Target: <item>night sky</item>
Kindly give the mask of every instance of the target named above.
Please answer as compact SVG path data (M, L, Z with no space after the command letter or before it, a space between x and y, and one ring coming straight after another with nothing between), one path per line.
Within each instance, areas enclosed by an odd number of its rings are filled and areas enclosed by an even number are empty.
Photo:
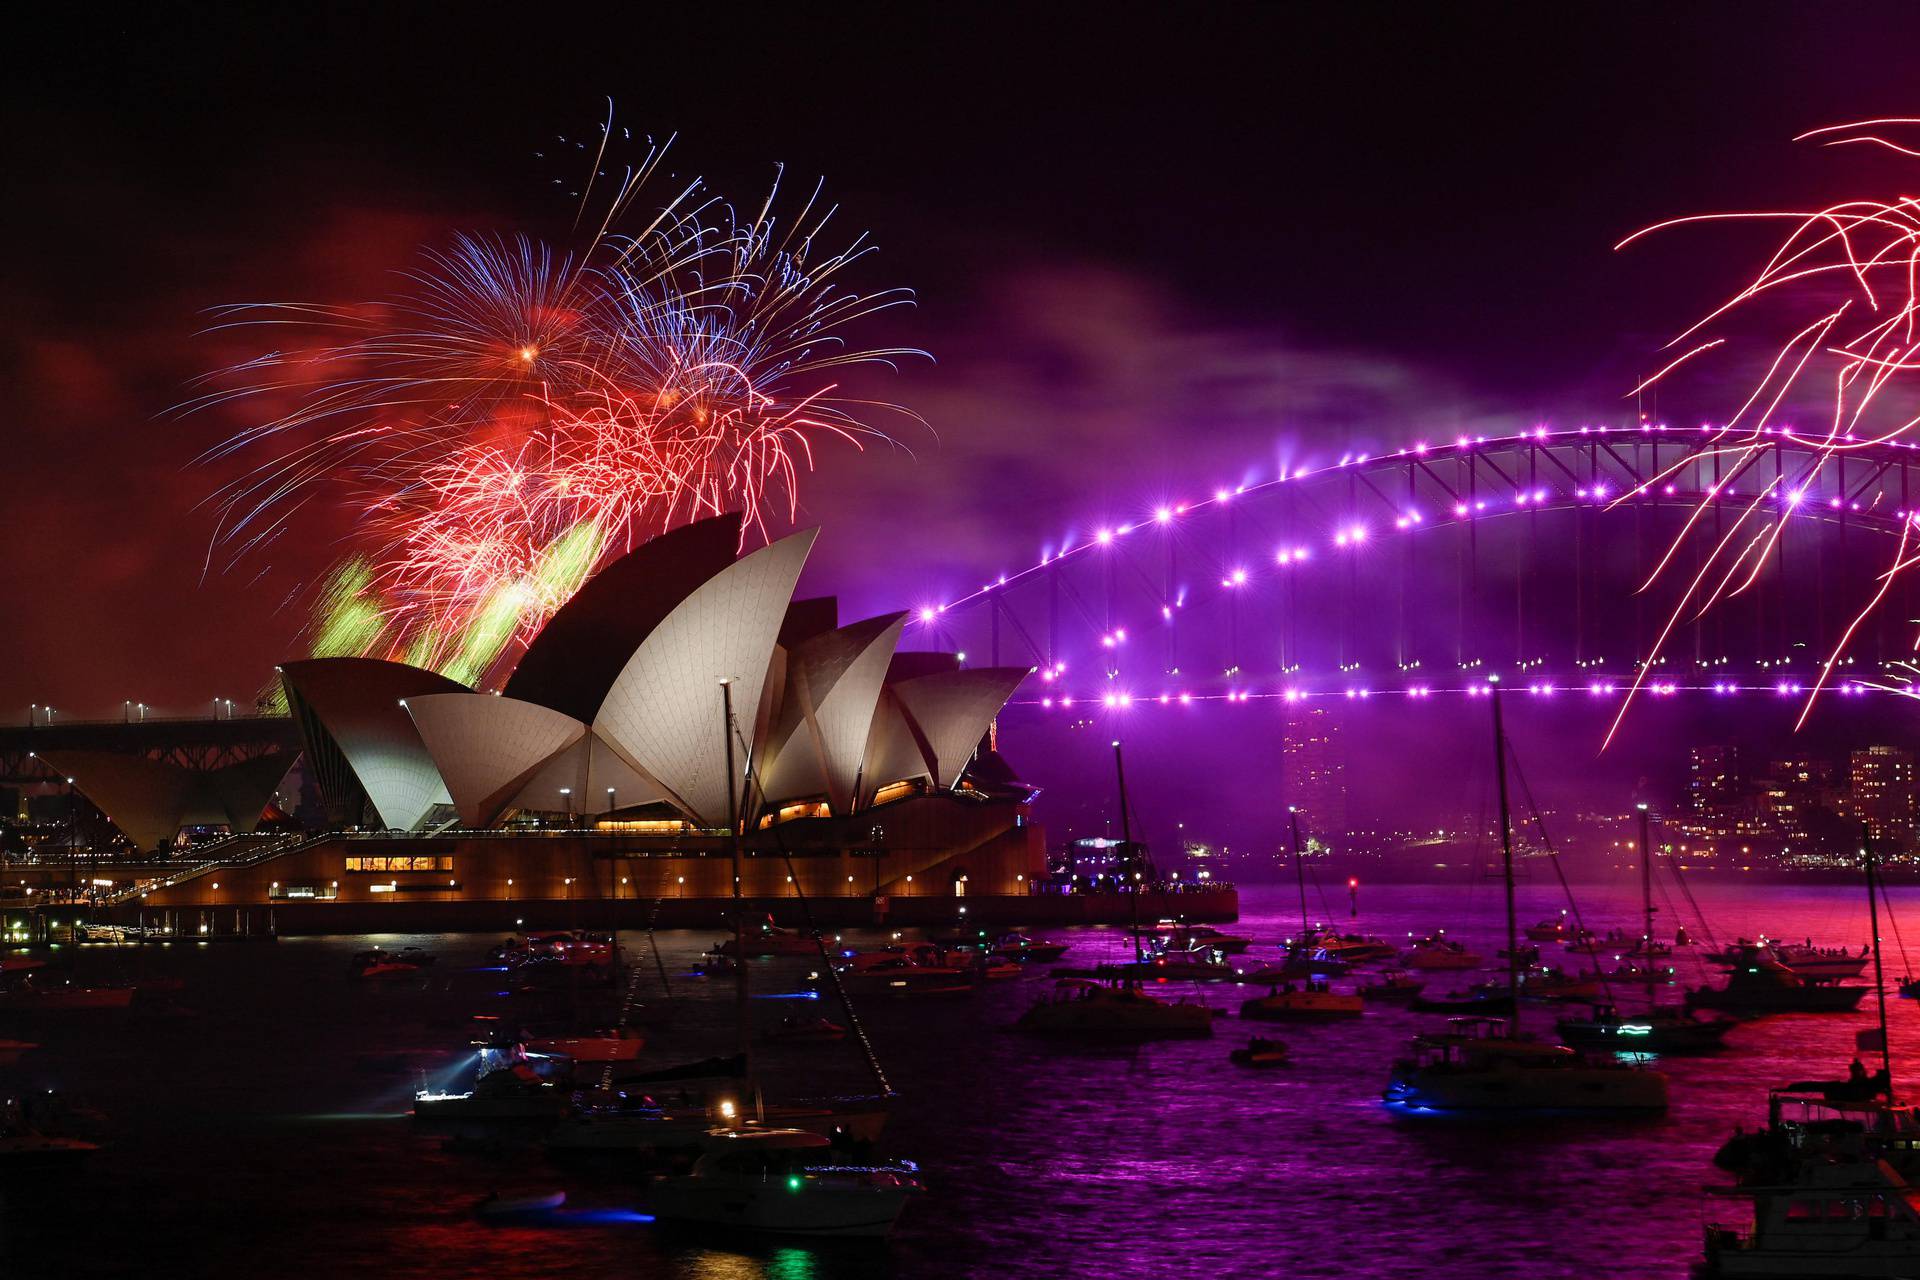
M592 133L612 96L621 126L678 139L674 166L748 203L783 161L796 185L823 174L849 228L869 228L881 249L861 281L914 288L920 305L869 326L868 341L927 347L937 358L855 384L924 415L893 453L829 447L805 487L803 520L827 525L808 583L862 611L899 607L1025 563L1064 527L1173 484L1196 489L1257 474L1278 450L1396 445L1419 433L1628 416L1624 393L1659 361L1657 345L1737 282L1760 243L1729 232L1675 236L1620 255L1611 244L1649 220L1708 209L1793 205L1920 178L1912 160L1790 143L1804 128L1920 109L1894 50L1913 48L1920 15L1908 5L1573 5L1569 6L946 6L648 9L334 7L267 18L177 4L17 31L7 110L6 426L0 716L21 721L34 701L80 716L115 714L126 697L174 712L253 693L294 645L303 614L288 598L337 556L351 528L343 505L315 504L303 540L232 573L209 561L207 495L221 475L191 462L240 420L164 417L191 379L234 353L198 330L204 307L248 299L344 301L383 295L420 246L461 227L565 233L572 211L533 153ZM1679 417L1717 407L1662 404Z

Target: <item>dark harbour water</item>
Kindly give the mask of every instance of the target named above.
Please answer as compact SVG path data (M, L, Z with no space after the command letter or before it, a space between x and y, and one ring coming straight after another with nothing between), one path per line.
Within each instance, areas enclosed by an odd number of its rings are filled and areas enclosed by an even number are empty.
M46 1046L0 1076L8 1088L57 1087L108 1113L112 1146L75 1177L0 1188L0 1276L538 1277L619 1276L738 1280L832 1277L1682 1277L1696 1255L1713 1150L1735 1124L1761 1119L1768 1085L1845 1068L1855 1029L1871 1024L1871 997L1856 1017L1779 1017L1737 1029L1721 1056L1670 1060L1672 1114L1626 1125L1561 1122L1494 1131L1396 1121L1378 1103L1388 1061L1424 1018L1380 1009L1344 1026L1281 1028L1295 1065L1255 1074L1225 1061L1249 1028L1227 1018L1215 1039L1103 1051L1063 1049L1005 1029L1044 984L1033 977L954 1002L875 1002L862 1010L901 1098L883 1146L922 1163L930 1187L888 1245L787 1246L669 1239L631 1213L645 1201L641 1185L547 1166L538 1153L490 1156L449 1151L402 1118L421 1075L393 1055L416 1052L444 1078L462 1057L466 1015L506 1009L491 973L384 990L346 980L346 961L368 939L338 937L254 945L81 951L81 972L182 978L171 1012L69 1015L29 1026L0 1018L0 1035ZM1698 892L1719 937L1761 930L1858 947L1867 937L1864 894L1841 886L1702 888ZM1439 926L1493 954L1499 891L1488 885L1366 887L1358 926L1393 938ZM729 1038L731 985L675 978L687 1005L647 1051L662 1064L724 1050ZM547 1226L490 1227L472 1209L491 1190L566 1187L575 1216ZM850 1046L789 1048L769 1061L769 1073L820 1089L862 1087L865 1073ZM1248 892L1241 924L1262 954L1298 923L1290 891ZM1893 1010L1896 1079L1919 1088L1920 1008L1901 1000ZM1632 925L1636 899L1627 887L1582 891L1589 926ZM478 964L493 937L399 937L440 951L442 973ZM807 965L776 959L756 966L756 991L796 991ZM670 973L683 974L711 934L662 935ZM1079 930L1069 961L1121 951L1123 932ZM1524 920L1558 914L1558 891L1522 889ZM1894 889L1895 904L1920 937L1920 890ZM1248 991L1218 986L1200 996L1235 1008ZM796 1005L769 999L755 1010L769 1024Z

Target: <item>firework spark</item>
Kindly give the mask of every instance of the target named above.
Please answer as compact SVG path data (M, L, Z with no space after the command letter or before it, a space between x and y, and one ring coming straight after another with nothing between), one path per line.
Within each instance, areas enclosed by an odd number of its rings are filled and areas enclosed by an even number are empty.
M1735 411L1705 437L1702 449L1648 482L1649 486L1703 457L1719 459L1724 480L1698 504L1641 587L1646 591L1671 571L1682 548L1705 532L1700 519L1768 452L1775 417L1784 407L1816 402L1824 422L1793 437L1811 452L1798 475L1773 477L1742 496L1738 518L1706 550L1606 737L1609 742L1677 626L1752 588L1792 521L1813 518L1803 500L1830 466L1846 455L1910 438L1918 424L1908 392L1920 367L1920 200L1855 198L1816 209L1712 213L1671 219L1638 231L1615 248L1623 248L1651 234L1683 225L1740 221L1783 222L1788 230L1748 283L1670 341L1669 348L1681 352L1637 389L1653 386L1706 354L1753 356L1755 340L1732 320L1764 305L1768 329L1790 335L1765 341L1755 366L1762 368ZM1870 596L1855 610L1806 695L1798 723L1803 725L1859 627L1885 599L1894 580L1920 560L1909 548L1915 513L1904 513L1899 544ZM1867 144L1919 156L1920 119L1884 119L1818 128L1796 138L1833 146Z
M586 245L570 254L524 236L454 235L444 247L426 249L398 298L350 306L256 303L217 308L212 328L288 329L303 339L210 376L187 410L256 403L292 406L240 431L205 456L256 460L211 499L219 517L210 556L232 562L270 549L308 501L329 491L347 496L358 512L356 548L316 591L310 641L315 654L395 657L477 684L563 604L605 559L688 518L739 509L752 536L767 537L769 521L795 518L801 475L814 467L816 442L887 439L836 391L840 367L925 353L850 345L843 332L876 313L912 301L903 289L864 294L841 285L847 269L873 250L863 237L827 248L832 215L817 186L790 214L782 210L780 171L758 210L745 219L694 179L637 219L645 191L659 183L667 144L652 145L601 189L606 205ZM610 116L594 146L596 181L615 136Z

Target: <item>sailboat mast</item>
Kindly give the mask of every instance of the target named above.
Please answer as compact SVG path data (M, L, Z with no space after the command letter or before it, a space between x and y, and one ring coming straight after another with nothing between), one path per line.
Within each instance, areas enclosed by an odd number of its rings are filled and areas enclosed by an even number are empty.
M1299 830L1298 811L1295 806L1288 805L1291 853L1297 880L1302 930L1300 945L1304 948L1310 928Z
M1875 977L1874 986L1877 1004L1879 1044L1886 1083L1887 1100L1890 1105L1894 1102L1887 1023L1885 988L1881 953L1882 949L1878 921L1878 896L1876 892L1876 872L1873 839L1870 827L1862 823L1862 848L1870 912L1870 925Z
M1643 901L1643 938L1641 964L1645 977L1646 996L1650 1015L1656 1005L1655 977L1652 965L1653 953L1653 913L1649 829L1650 821L1648 804L1642 802L1637 805L1638 814L1639 848Z
M1122 836L1122 847L1130 860L1132 856L1129 807L1126 790L1121 742L1117 738L1112 742L1115 758L1120 820ZM1137 966L1143 962L1139 911L1139 898L1141 883L1137 866L1134 872L1135 877L1129 886L1131 909L1131 928L1134 956L1132 965ZM1131 986L1135 977L1135 970L1130 968L1126 985Z
M744 1078L749 1089L754 1088L750 1062L751 1040L751 1018L748 978L746 934L742 896L742 866L737 799L733 731L733 709L730 679L720 679L723 704L723 735L726 781L726 809L733 881L732 890L735 933L735 984L736 1048L745 1069Z
M1495 768L1503 858L1503 874L1506 920L1508 995L1511 1002L1510 1027L1517 1034L1519 1026L1519 964L1511 818L1506 765L1506 753L1498 676L1490 675Z

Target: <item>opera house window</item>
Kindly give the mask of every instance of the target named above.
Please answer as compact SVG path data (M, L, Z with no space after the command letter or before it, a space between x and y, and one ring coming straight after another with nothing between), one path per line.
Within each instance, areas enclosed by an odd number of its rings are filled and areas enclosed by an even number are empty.
M414 871L451 871L453 867L453 857L442 855L378 855L374 856L350 856L345 859L345 871L350 872L376 872L380 873Z

